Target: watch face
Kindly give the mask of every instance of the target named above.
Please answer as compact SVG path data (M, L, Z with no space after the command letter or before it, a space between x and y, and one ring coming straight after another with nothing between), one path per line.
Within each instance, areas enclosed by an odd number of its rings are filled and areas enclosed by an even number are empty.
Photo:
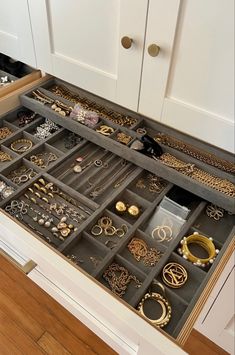
M4 181L0 181L0 194L2 192L4 188L6 188L7 185L6 184Z

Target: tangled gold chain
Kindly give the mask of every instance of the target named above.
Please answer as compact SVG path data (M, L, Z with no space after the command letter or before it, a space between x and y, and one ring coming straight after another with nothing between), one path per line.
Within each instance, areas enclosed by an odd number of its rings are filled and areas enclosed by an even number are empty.
M213 154L200 150L189 144L184 143L184 142L173 137L162 133L159 133L155 138L156 141L175 149L176 149L199 160L204 162L210 165L218 168L224 171L232 173L235 173L235 164L233 163L219 158Z
M120 297L122 297L125 293L128 286L131 281L133 281L136 283L136 287L140 287L142 283L133 275L129 273L129 272L126 268L115 263L112 263L105 271L103 274L103 278L107 281L113 293L114 293Z
M198 181L214 189L231 197L235 197L235 185L227 179L223 179L212 175L198 168L193 164L184 162L179 159L168 153L163 153L159 159L164 164L180 172L185 175L189 176L193 179Z
M78 103L84 108L88 110L92 110L99 114L100 117L103 118L107 119L121 126L125 126L130 127L137 123L137 119L127 116L124 115L120 113L114 112L103 106L89 99L82 97L79 95L74 93L69 90L64 86L60 85L56 85L49 89L49 90L57 95L70 101L77 104Z

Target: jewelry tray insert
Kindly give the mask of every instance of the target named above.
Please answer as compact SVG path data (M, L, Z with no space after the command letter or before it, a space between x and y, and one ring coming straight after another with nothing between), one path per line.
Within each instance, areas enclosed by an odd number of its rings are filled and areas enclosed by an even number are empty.
M51 247L56 249L70 260L74 266L82 269L126 302L153 323L162 314L158 308L159 304L165 309L169 317L162 322L163 330L174 338L178 337L185 323L206 286L234 235L234 211L233 198L198 182L172 169L153 159L131 149L130 145L141 132L138 128L144 129L152 136L162 133L187 141L189 137L103 100L56 79L50 79L40 90L49 97L70 106L75 104L47 90L56 85L64 85L77 94L106 107L106 111L121 112L122 116L132 116L134 121L127 121L127 127L108 120L103 117L92 129L65 116L32 98L31 92L22 96L21 101L24 106L1 117L0 124L2 162L0 159L0 189L2 184L10 189L0 193L0 207L15 218ZM164 196L174 201L176 196L187 196L186 206L189 212L179 232L172 238L172 226L168 229L162 225L155 230L155 235L150 231L149 226ZM183 238L192 235L196 232L208 239L213 238L213 245L218 253L211 262L202 267L193 264L179 252ZM231 174L163 144L164 151L171 154L187 163L192 163L210 173L233 182ZM209 151L228 162L232 161L231 155L213 147L208 146ZM29 109L38 114L28 123L22 124L22 112ZM195 254L199 253L198 258L203 260L206 247L202 248L195 243L190 250ZM99 132L101 125L112 127L112 131L108 137ZM206 151L207 145L200 141L199 147ZM189 143L195 146L196 139L192 139ZM173 271L173 279L166 279ZM119 275L118 282L114 282L115 276ZM155 300L160 293L162 298ZM148 294L153 297L142 298ZM127 140L125 134L132 138ZM180 273L179 279L174 277ZM51 129L50 134L44 133Z

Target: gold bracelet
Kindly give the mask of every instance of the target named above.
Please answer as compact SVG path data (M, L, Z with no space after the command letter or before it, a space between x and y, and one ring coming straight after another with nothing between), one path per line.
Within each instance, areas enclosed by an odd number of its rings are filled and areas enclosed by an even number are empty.
M160 327L162 328L168 324L171 318L171 311L172 313L171 307L167 299L160 294L155 292L149 292L144 295L144 296L140 302L137 307L137 309L144 318L148 320L155 326L159 328ZM161 306L162 312L161 316L159 318L155 319L149 318L145 313L144 308L144 304L146 300L152 300L156 302ZM159 285L165 293L165 291L163 285L159 283Z
M213 239L199 234L199 233L195 232L195 233L187 237L184 237L181 241L181 248L178 249L178 252L187 260L191 262L195 265L202 267L205 267L213 263L217 254L219 253L219 250L215 248L215 246L213 242ZM193 255L188 246L191 244L196 244L202 247L208 253L208 257L206 258L200 258L197 256Z
M10 144L12 145L10 146L12 150L19 153L23 153L31 149L33 145L32 141L28 139L19 139L17 140ZM19 144L19 147L17 147L17 144Z

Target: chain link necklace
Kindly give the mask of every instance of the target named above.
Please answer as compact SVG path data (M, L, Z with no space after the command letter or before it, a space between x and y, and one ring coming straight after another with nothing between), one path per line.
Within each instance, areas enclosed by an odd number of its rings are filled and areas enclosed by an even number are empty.
M189 176L193 179L198 181L226 195L231 197L235 197L235 185L228 180L217 177L210 174L198 168L193 164L184 162L179 159L168 153L164 153L158 158L163 164L176 170L180 172L185 175Z
M162 133L159 133L155 138L156 141L163 144L182 152L193 157L210 165L218 168L224 171L232 173L235 173L235 164L232 164L234 163L219 158L213 154L200 150L189 144L184 143L184 142L173 137Z

